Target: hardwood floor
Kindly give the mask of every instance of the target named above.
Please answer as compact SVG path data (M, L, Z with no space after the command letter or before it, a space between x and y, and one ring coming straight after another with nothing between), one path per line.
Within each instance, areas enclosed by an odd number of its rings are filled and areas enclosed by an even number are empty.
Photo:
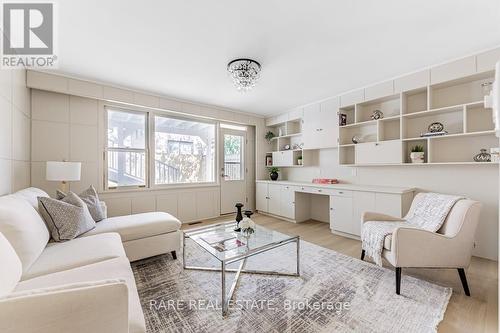
M453 293L443 320L439 326L439 332L462 332L467 333L498 332L498 262L480 258L473 257L471 265L466 271L472 297L468 297L464 294L458 273L455 269L403 269L403 275L407 274L453 288ZM252 218L255 222L266 227L288 234L299 235L301 239L338 252L354 257L359 258L362 245L359 241L331 234L328 224L312 220L296 224L262 214L255 214ZM231 220L232 216L228 216L205 221L192 225L183 225L183 229L188 229L218 222ZM389 264L385 267L392 268Z

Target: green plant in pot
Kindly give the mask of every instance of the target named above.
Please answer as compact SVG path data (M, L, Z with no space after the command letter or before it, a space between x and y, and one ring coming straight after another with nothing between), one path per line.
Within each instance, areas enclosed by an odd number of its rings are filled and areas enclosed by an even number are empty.
M275 181L277 180L279 175L278 172L279 172L279 168L275 167L272 167L268 168L268 169L270 177L271 180Z
M298 156L297 160L297 164L299 165L303 165L303 163L302 156Z
M271 143L271 141L275 136L275 134L273 132L269 131L265 134L265 139L269 142L267 143Z
M421 145L416 145L411 148L410 158L412 163L424 163L424 155L425 157L424 147Z

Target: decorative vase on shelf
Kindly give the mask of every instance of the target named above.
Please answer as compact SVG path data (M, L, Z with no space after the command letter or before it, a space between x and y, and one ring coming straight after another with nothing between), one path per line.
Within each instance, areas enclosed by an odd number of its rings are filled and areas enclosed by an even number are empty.
M425 153L423 152L411 152L410 154L410 158L412 163L424 163L424 159Z
M475 162L491 162L491 154L487 152L487 149L483 149L480 149L480 153L474 156L474 158L473 158Z
M379 110L375 110L372 112L371 119L374 120L382 119L384 116L383 112Z
M279 169L276 167L270 167L272 168L268 168L270 178L272 181L276 181L277 180L279 175L278 176Z

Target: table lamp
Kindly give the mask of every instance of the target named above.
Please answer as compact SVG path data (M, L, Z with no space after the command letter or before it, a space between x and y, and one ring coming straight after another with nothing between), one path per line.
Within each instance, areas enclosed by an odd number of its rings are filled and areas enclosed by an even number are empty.
M81 162L70 162L62 161L64 162L54 161L47 161L46 168L46 180L51 181L61 181L60 191L67 192L67 181L79 181L81 173Z

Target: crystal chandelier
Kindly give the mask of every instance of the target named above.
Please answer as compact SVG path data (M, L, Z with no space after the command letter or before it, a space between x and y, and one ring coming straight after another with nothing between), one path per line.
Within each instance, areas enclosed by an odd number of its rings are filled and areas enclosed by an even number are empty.
M256 83L260 76L261 66L258 62L251 59L235 59L230 62L227 66L227 70L235 85L238 90L244 92L249 90L254 87Z

